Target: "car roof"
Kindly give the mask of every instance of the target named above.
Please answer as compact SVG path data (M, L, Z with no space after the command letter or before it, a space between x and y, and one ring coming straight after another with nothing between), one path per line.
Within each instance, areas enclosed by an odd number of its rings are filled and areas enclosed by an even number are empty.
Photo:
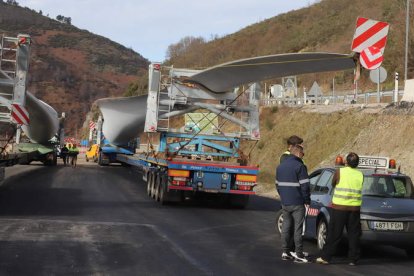
M376 175L398 177L408 177L407 175L395 171L391 171L380 169L374 169L358 168L363 174L365 176L369 176ZM340 166L336 167L332 167L320 168L320 170L328 170L333 172L334 171L338 169L343 167L344 166Z

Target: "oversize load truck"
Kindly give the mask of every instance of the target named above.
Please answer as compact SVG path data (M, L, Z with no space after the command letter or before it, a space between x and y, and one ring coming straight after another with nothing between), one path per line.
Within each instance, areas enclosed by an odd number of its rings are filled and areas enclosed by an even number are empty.
M143 172L143 179L147 184L147 192L149 196L163 204L174 201L181 201L188 197L193 197L201 193L212 193L220 195L232 205L238 207L245 207L251 195L255 194L254 188L257 184L258 167L249 165L247 155L243 154L240 145L241 140L252 140L256 142L260 137L258 112L260 89L259 84L254 84L244 90L219 94L211 93L181 82L182 78L195 74L195 70L168 68L161 67L160 64L151 64L149 68L149 93L146 102L146 113L140 115L145 117L146 149L136 151L134 143L127 145L102 145L98 162L101 166L116 162L138 167ZM100 107L106 132L112 132L124 121L128 120L121 114L113 114L115 108L106 102L106 106L102 105ZM129 110L127 105L142 101L141 97L123 102L122 110ZM185 125L183 126L171 117L185 115ZM103 126L98 121L98 134ZM109 111L112 117L109 123L107 119ZM230 126L223 126L229 121ZM104 128L103 134L108 138ZM139 121L140 114L136 114Z
M27 77L29 65L31 37L20 33L17 37L12 37L0 36L0 172L0 182L4 178L4 167L11 166L18 164L28 164L33 161L40 161L47 165L56 165L57 157L57 152L56 148L58 141L55 136L59 128L59 120L56 111L46 103L38 99L27 90ZM27 136L28 143L20 143L20 137L22 129Z

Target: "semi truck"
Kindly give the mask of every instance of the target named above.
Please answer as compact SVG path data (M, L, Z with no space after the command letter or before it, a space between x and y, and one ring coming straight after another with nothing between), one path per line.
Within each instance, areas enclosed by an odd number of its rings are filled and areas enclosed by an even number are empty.
M33 161L38 161L42 162L46 165L56 165L57 161L57 149L59 142L59 129L63 130L63 118L59 119L57 113L51 106L37 98L27 90L27 77L29 66L31 36L20 33L17 37L0 36L0 172L0 181L3 180L5 167L12 166L18 164L29 164Z
M243 153L241 143L251 141L255 142L260 138L259 125L259 107L260 87L257 83L225 93L211 93L190 84L183 84L182 79L198 72L197 70L180 69L162 66L158 62L149 65L149 85L148 95L128 98L98 100L98 105L102 115L97 123L98 141L103 140L99 133L110 143L101 145L97 164L104 166L115 162L136 167L142 172L142 178L147 185L147 195L163 204L182 201L188 198L194 198L201 194L213 194L228 201L233 206L243 208L248 204L249 197L255 194L254 187L257 186L258 166L249 164L248 154ZM134 138L140 133L141 139Z

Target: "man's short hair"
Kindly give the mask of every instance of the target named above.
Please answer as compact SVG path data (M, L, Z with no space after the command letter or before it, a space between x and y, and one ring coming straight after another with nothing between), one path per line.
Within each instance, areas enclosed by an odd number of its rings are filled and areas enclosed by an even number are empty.
M293 145L290 150L291 154L297 155L295 154L298 153L302 154L303 157L304 153L304 150L302 146L300 145Z
M358 166L359 162L359 157L356 153L352 152L351 152L347 155L346 159L347 163L350 167L355 168Z
M290 136L287 140L287 144L290 145L299 145L303 143L303 139L295 135Z

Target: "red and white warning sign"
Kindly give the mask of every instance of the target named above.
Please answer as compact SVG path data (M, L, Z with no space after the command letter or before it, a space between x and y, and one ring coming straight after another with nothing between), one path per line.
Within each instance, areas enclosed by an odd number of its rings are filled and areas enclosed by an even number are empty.
M29 125L30 120L29 119L29 114L25 107L15 103L13 104L12 105L11 114L12 120L18 124L23 125Z
M377 21L365 18L359 17L357 20L356 27L351 48L353 52L361 53L365 49L372 46L378 48L383 55L386 44L388 31L389 31L389 24L386 22Z
M380 67L383 60L383 56L381 50L376 47L372 46L365 49L361 52L360 57L360 62L363 67L369 70L373 70L378 68Z
M96 126L95 122L91 121L89 123L89 128L92 130L96 128Z

